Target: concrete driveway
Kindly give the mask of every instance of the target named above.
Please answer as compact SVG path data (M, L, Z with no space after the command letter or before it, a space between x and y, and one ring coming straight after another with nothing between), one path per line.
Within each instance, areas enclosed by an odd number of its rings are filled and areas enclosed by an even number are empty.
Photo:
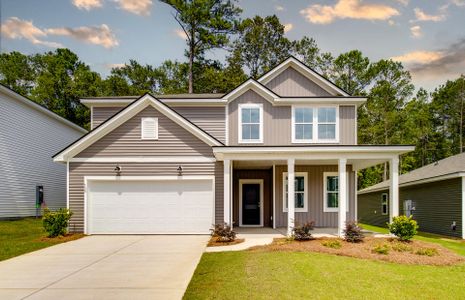
M208 241L209 236L181 236L177 235L163 236L125 235L121 236L90 236L74 241L58 245L0 262L0 299L181 299Z

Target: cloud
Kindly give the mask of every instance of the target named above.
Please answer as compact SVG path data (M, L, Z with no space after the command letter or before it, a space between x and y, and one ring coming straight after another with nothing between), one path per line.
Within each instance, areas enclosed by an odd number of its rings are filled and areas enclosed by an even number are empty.
M124 63L106 63L108 64L104 64L104 67L107 69L111 69L109 70L116 68L116 69L118 68L122 68L126 66L126 64Z
M52 35L67 36L74 38L74 39L88 43L102 46L106 48L111 48L116 46L119 44L114 34L110 28L105 24L98 26L83 27L73 28L66 27L58 28L51 28L46 30L47 33Z
M187 36L185 32L183 31L185 30L179 29L175 29L174 31L175 35L176 35L182 39L185 40L187 39Z
M146 16L150 15L150 11L152 4L152 0L115 0L113 1L117 2L120 9L127 11L134 14Z
M347 19L345 18L364 20L389 20L391 17L399 15L399 11L390 6L382 4L366 4L359 0L340 0L333 6L316 4L312 5L307 8L300 11L300 14L304 16L307 21L316 24L327 24L331 23L337 19Z
M286 9L284 7L280 5L276 5L275 8L276 11L283 11Z
M409 64L414 63L424 64L433 62L443 57L443 56L442 52L438 51L414 51L398 56L392 57L393 60L398 61Z
M31 21L22 20L16 17L11 17L1 25L1 34L5 37L11 39L25 39L36 45L41 45L54 48L63 47L59 43L41 40L48 34L43 30L33 25L33 22Z
M407 6L409 4L410 0L396 0L397 2L404 6Z
M419 38L423 36L423 34L421 30L421 27L417 25L416 26L412 26L410 29L412 37L415 38Z
M72 4L75 6L80 9L89 10L102 7L103 3L103 0L72 0Z
M446 17L445 12L446 8L445 6L440 9L443 12L437 15L429 15L419 8L415 8L414 11L416 19L414 20L413 21L413 22L418 21L427 21L438 22L442 21L446 19Z
M284 24L284 32L286 33L292 30L293 28L293 24L291 23L286 23L288 24Z

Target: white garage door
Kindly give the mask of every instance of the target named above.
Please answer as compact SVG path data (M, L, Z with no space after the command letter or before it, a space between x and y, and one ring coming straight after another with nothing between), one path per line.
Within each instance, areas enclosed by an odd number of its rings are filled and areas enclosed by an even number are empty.
M87 208L87 233L92 234L153 234L176 233L208 233L213 222L214 202L212 180L158 180L156 181L90 181L88 185Z

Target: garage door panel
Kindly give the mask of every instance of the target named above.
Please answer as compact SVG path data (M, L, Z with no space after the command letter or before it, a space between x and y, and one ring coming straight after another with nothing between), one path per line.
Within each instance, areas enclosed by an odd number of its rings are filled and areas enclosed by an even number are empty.
M214 207L212 180L173 180L171 181L97 181L89 183L88 194L88 219L89 233L208 233L212 223Z

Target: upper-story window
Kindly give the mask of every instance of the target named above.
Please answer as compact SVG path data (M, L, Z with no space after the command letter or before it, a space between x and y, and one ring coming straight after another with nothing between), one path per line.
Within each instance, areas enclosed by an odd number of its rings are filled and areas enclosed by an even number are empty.
M319 107L299 106L293 106L292 111L292 143L331 143L338 142L338 107L336 106Z
M259 104L239 104L239 143L263 143L263 105Z
M142 118L141 119L141 139L146 140L157 140L158 138L158 118L146 117Z

